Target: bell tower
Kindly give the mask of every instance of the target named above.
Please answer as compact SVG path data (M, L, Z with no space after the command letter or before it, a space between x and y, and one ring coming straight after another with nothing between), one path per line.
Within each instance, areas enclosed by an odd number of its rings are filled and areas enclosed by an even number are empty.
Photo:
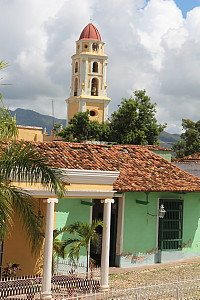
M78 41L76 43L76 53L72 57L72 77L70 97L66 100L67 104L67 124L70 119L73 118L74 114L78 112L84 112L88 110L90 119L99 121L100 123L108 119L108 105L111 99L107 97L106 88L107 88L106 81L107 56L104 52L104 44L101 40L101 37L96 27L90 23L83 30Z

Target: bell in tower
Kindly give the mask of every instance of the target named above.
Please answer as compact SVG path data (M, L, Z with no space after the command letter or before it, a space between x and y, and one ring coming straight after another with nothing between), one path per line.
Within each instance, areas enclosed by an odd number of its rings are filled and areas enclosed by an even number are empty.
M111 99L107 97L106 87L107 88L106 80L107 56L104 52L104 44L101 39L98 29L90 22L82 31L79 39L76 43L76 53L72 57L72 77L70 97L66 100L67 104L67 123L73 117L75 113L89 111L90 119L99 121L100 123L105 122L108 118L108 105Z

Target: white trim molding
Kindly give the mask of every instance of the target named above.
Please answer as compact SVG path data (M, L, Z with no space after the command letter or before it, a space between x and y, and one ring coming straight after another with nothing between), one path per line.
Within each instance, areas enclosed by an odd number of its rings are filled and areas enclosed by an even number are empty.
M65 195L62 197L65 198L71 197L75 198L79 197L90 198L100 198L98 199L113 197L116 192L116 191L97 190L66 190ZM34 197L43 198L51 197L55 197L56 196L54 192L49 190L41 189L26 189L27 192Z
M109 185L114 183L117 179L120 173L119 171L110 171L90 170L70 169L61 169L61 172L62 170L64 176L63 179L70 183L79 183L98 184L105 184Z

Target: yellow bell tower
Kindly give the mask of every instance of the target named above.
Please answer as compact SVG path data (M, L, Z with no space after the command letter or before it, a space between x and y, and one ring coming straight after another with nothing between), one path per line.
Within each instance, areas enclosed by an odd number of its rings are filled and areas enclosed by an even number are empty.
M72 80L70 97L66 100L67 104L67 123L73 117L75 113L89 111L90 120L98 120L100 123L108 119L108 105L111 99L107 97L106 88L107 88L106 79L107 55L104 54L104 44L101 40L101 37L96 27L90 23L83 30L78 41L76 43L76 53L72 57Z

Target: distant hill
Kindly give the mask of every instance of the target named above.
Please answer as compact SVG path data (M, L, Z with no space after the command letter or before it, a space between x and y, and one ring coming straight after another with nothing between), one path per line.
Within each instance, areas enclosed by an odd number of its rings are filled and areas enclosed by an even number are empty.
M165 131L163 131L159 136L159 142L160 146L165 147L171 149L174 143L178 142L180 139L180 134L171 134Z
M14 111L10 111L12 116L16 116L17 123L18 125L33 126L45 128L50 135L53 125L53 121L54 123L55 124L62 124L64 128L66 125L66 120L64 119L52 118L52 116L40 114L40 113L31 110L21 109L23 108L18 108ZM180 139L180 135L178 134L171 134L164 131L159 135L159 140L160 146L171 149L174 143L178 142Z
M64 119L52 118L52 116L44 115L31 110L21 109L22 108L18 108L14 111L10 111L12 116L16 116L17 124L18 125L32 126L46 128L47 132L50 134L51 131L53 126L53 122L55 123L62 124L64 128L66 125L66 120Z

